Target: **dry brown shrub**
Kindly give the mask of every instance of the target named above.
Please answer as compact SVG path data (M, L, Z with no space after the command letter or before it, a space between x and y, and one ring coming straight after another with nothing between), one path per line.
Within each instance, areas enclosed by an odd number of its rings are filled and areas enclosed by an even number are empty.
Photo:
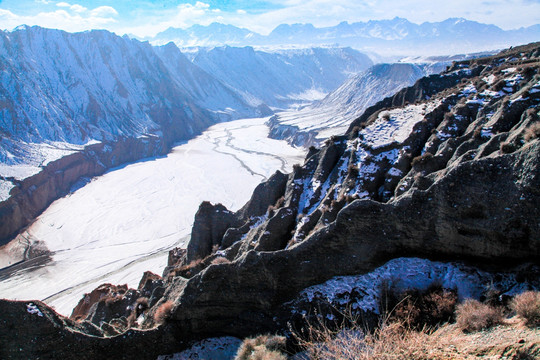
M230 263L230 259L229 261L226 257L219 256L221 257L216 257L216 258L212 260L211 264L215 265L222 264L226 264Z
M386 294L391 298L388 302L391 310L389 317L390 321L397 321L404 324L405 326L419 330L427 326L434 327L442 323L452 321L458 298L456 291L445 289L438 283L434 283L424 291L416 290L408 290L400 294Z
M185 271L190 270L196 267L202 263L203 259L195 259L188 264L183 266L179 269L177 270L181 271Z
M526 321L527 325L534 326L540 325L540 292L534 291L527 291L514 297L510 304L511 309L518 315Z
M535 122L525 129L524 140L528 142L540 137L540 122Z
M172 301L167 301L163 303L157 308L157 309L154 315L154 320L157 324L161 324L171 317L174 304Z
M472 299L468 299L457 307L456 313L457 317L457 325L463 332L473 332L491 328L492 327L501 324L503 319L503 314L501 309L480 302Z
M389 121L391 118L390 112L386 111L381 114L381 118L386 121Z
M427 162L433 158L433 154L429 152L427 152L422 155L414 158L413 159L411 165L414 166L427 163Z
M393 323L386 323L373 332L365 332L358 327L348 328L341 328L336 331L332 331L327 327L311 327L309 331L312 336L300 342L310 359L331 360L379 360L402 359L414 360L439 359L437 355L437 340L422 331L414 331L398 322Z
M515 150L515 148L513 144L508 142L502 142L500 145L500 150L501 152L506 154L511 153Z
M286 347L286 337L270 335L261 335L257 337L245 339L239 349L234 360L286 360L287 356L283 353Z

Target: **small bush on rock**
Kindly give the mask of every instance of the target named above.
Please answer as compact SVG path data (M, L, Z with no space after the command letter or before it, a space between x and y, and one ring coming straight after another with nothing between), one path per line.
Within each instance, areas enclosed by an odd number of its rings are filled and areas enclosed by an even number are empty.
M422 155L414 158L413 158L412 162L412 166L416 166L422 164L426 164L429 160L433 159L433 154L429 152L427 152Z
M501 152L506 154L511 153L515 150L514 145L511 143L507 142L503 142L502 144L501 142L500 148Z
M234 360L286 360L287 356L282 353L285 351L286 341L285 337L268 335L262 335L257 337L245 339L239 349Z
M392 298L390 306L393 310L390 315L390 321L398 321L409 327L416 329L421 329L425 326L433 327L441 323L451 321L453 318L458 298L456 291L445 289L439 284L434 283L424 291L416 290L408 290L401 294L394 294L388 295Z
M525 130L524 139L528 142L540 137L540 122L536 122L531 125Z
M225 257L219 256L221 257L216 257L216 258L212 260L211 264L215 265L220 264L226 264L231 262Z
M503 315L501 309L480 302L472 299L468 299L463 303L458 306L456 311L457 317L457 325L463 332L473 332L491 328L502 323L503 319Z
M531 291L527 291L514 297L510 304L511 309L516 312L516 314L525 320L527 324L532 326L536 326L540 325L540 292Z
M174 304L172 301L166 301L159 306L154 315L154 319L157 324L161 324L171 317Z

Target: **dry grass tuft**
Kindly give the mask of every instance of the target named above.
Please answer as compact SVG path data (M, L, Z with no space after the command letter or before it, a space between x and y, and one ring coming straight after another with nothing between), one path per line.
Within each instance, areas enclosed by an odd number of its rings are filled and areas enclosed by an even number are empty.
M511 309L515 311L517 315L524 319L529 326L536 326L540 325L540 292L528 291L521 294L515 296L510 305Z
M435 359L446 359L436 354L442 354L435 338L431 337L425 332L411 330L399 322L384 324L372 333L364 331L357 327L348 329L342 328L336 331L332 331L327 327L317 328L311 327L309 331L312 337L300 342L307 354L309 359L332 360L379 360L402 359L414 360Z
M524 138L526 142L528 142L540 137L540 122L536 122L532 124L525 130Z
M424 291L416 290L408 290L401 294L388 294L390 307L392 311L389 316L389 321L397 321L402 323L408 327L418 330L428 327L434 327L442 323L452 321L458 298L456 291L445 289L439 284L434 283Z
M216 257L216 258L212 260L211 264L215 265L222 264L226 264L230 263L230 259L229 261L226 257L219 256L221 257Z
M157 309L154 315L154 320L157 324L161 324L171 317L174 304L172 301L167 301L163 303L157 308Z
M239 349L234 360L286 360L287 356L283 352L285 351L286 343L285 337L268 335L262 335L257 337L245 339Z
M422 155L418 156L414 158L413 159L411 163L412 166L423 165L430 161L434 157L432 153L428 152L427 152Z
M502 323L503 319L503 315L501 309L480 302L476 300L469 299L458 306L456 311L457 317L457 325L463 332L473 332L491 328Z

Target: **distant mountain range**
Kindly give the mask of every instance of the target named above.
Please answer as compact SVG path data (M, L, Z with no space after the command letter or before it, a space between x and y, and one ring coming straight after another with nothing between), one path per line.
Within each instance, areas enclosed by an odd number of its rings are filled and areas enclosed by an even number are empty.
M390 20L381 20L353 23L343 22L335 26L318 28L310 24L281 24L268 35L262 35L247 29L218 23L213 23L207 26L195 25L186 29L170 28L147 40L157 44L163 44L173 40L180 47L225 45L236 46L310 46L328 44L338 44L385 55L408 54L450 54L491 50L540 40L540 24L514 30L504 30L494 25L484 24L460 18L451 18L441 22L426 22L418 25L405 19L396 17Z
M295 104L305 104L314 100L322 99L325 95L339 87L349 77L365 70L373 64L369 57L359 51L349 48L312 48L271 51L258 51L251 47L234 47L225 46L208 49L202 48L193 53L186 53L187 57L191 59L194 64L218 79L233 91L241 95L245 102L253 106L264 104L274 108L286 109Z

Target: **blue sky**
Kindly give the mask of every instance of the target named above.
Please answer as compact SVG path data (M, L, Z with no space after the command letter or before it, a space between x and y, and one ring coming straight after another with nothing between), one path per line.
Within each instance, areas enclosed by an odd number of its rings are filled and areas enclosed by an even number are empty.
M64 1L42 0L0 0L0 29L11 29L22 24L35 25L72 31L81 31L91 29L107 29L120 34L129 33L141 36L151 36L170 27L186 28L194 24L208 25L212 22L219 22L243 27L265 34L281 23L311 23L317 26L333 26L342 21L354 22L372 20L389 19L399 16L416 23L440 21L450 17L459 17L497 25L505 29L513 29L540 23L540 0L389 0L212 0L190 1L168 0L68 0Z

